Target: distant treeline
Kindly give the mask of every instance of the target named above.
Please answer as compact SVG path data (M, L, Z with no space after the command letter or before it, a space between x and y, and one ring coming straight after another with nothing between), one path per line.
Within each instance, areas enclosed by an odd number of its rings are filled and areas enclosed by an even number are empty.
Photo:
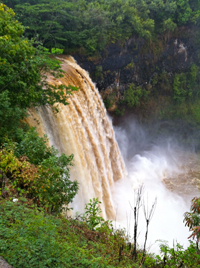
M46 48L62 48L67 53L79 50L81 53L92 54L103 49L106 45L117 41L124 42L133 35L145 38L150 39L165 31L172 31L178 26L197 23L200 15L200 0L105 0L32 0L28 1L24 0L3 0L4 4L14 9L17 18L25 26L27 26L25 35L30 38L35 38L43 43Z

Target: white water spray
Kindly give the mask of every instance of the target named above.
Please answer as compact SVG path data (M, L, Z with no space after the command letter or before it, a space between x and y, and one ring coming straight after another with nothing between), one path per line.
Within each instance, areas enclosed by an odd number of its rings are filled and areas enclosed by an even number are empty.
M123 155L128 173L127 178L117 181L113 188L113 196L116 207L117 214L116 218L117 222L117 226L125 227L133 238L134 221L133 212L130 206L134 207L134 202L136 193L135 190L143 183L145 190L143 196L146 201L148 197L148 205L150 209L156 197L157 199L157 204L155 212L149 226L148 245L150 251L158 252L159 242L155 244L155 241L160 240L168 242L171 247L177 242L185 247L189 245L187 238L189 235L188 228L184 226L183 219L183 214L189 210L189 201L193 196L191 191L190 196L181 196L168 190L163 182L171 178L175 178L183 172L181 168L183 164L182 157L183 149L178 146L176 142L169 138L165 139L151 139L148 132L133 119L129 119L122 127L116 127L115 131L119 146ZM145 219L144 217L143 208L140 209L139 225L138 229L140 234L138 240L141 247L143 246L146 227ZM177 182L172 180L172 184Z

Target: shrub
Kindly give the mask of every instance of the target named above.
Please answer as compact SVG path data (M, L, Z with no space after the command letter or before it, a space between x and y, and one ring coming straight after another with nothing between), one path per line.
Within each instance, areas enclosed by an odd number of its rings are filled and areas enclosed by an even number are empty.
M35 128L31 128L27 131L29 132L24 133L23 139L19 142L15 144L15 151L14 149L15 154L18 158L22 156L27 156L29 160L32 164L37 165L41 164L43 160L48 158L51 156L58 154L58 152L54 149L56 148L50 147L48 145L48 139L46 135L43 137L39 137L37 132L36 132Z
M38 192L38 196L40 199L40 203L47 208L50 212L60 212L64 209L63 205L68 205L74 198L78 191L78 185L77 181L71 181L70 179L69 168L72 164L73 155L68 157L63 153L60 157L56 156L57 155L52 156L47 159L43 160L43 161L39 167L39 171L40 179L37 186ZM67 206L65 209L69 209Z
M24 131L22 130L27 129L27 128L25 124L21 122L21 119L25 117L27 113L26 113L25 109L21 109L17 106L12 106L9 96L9 93L6 89L4 92L0 92L0 145L4 142L6 137L8 137L13 140L18 141L23 137Z
M136 107L140 105L142 99L143 99L147 98L148 94L148 92L140 87L135 88L135 86L134 84L130 84L132 85L125 91L124 98L125 103L127 104L129 108L134 107Z
M106 221L100 216L102 212L100 208L100 206L101 202L97 199L99 198L92 198L94 199L90 199L90 201L85 207L85 212L83 216L83 218L88 225L91 229L101 230L104 227L108 227L105 229L109 230L109 225L112 226L111 222L107 221Z
M103 101L104 101L104 104L107 109L112 108L112 107L115 103L116 101L116 97L114 92L112 93L111 93L108 95L107 96Z
M167 244L161 244L160 247L161 252L161 256L157 255L156 257L157 261L161 266L162 267L173 267L171 268L180 267L189 267L193 268L195 267L199 267L200 256L198 252L194 243L190 242L190 245L185 251L183 247L178 242L173 248L169 248Z
M14 150L2 149L0 152L0 186L2 197L15 197L24 196L28 198L38 205L44 207L47 211L59 213L64 209L68 209L67 206L72 201L78 190L78 184L76 181L72 182L69 177L69 167L72 163L73 155L68 157L63 154L59 157L54 155L42 161L41 165L36 166L30 163L27 157L22 157L18 159L14 154Z
M14 203L9 201L5 203L1 202L0 213L0 255L12 265L16 268L45 267L57 267L61 268L82 267L106 267L105 265L99 266L102 258L101 257L95 258L92 253L92 250L85 250L86 240L83 236L80 244L78 236L74 234L71 229L72 222L46 214L42 211L40 212L36 209L29 209L24 204Z

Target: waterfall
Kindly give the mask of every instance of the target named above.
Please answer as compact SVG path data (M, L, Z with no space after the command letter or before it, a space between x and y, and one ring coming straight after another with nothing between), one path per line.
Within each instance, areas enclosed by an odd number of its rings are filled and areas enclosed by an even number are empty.
M138 125L132 118L126 119L122 125L115 128L116 136L126 165L126 169L120 153L113 129L98 91L86 72L76 63L72 57L61 57L62 68L65 72L64 77L57 79L49 75L48 82L55 85L63 84L67 86L70 85L80 88L68 99L69 105L58 104L59 113L55 114L49 106L30 109L27 121L31 126L35 126L40 136L47 134L49 140L49 144L55 146L60 152L67 155L74 154L74 166L70 169L71 179L79 181L79 191L72 204L74 211L83 212L86 203L94 197L98 197L101 202L102 216L106 219L115 220L115 227L125 227L128 233L132 236L134 219L132 210L135 200L135 190L139 185L144 184L149 204L157 197L158 203L152 222L152 228L149 235L149 246L157 240L161 239L168 240L172 243L174 239L187 246L188 229L183 224L183 213L189 210L189 200L194 194L194 175L191 171L190 162L193 168L198 165L198 156L192 155L196 160L189 161L185 149L178 145L173 138L163 136L156 138L151 134L157 133L155 125L153 133L147 131L148 128ZM145 231L144 218L141 212L139 225L140 233L139 242L142 246ZM186 161L182 158L186 154ZM153 250L158 252L158 247ZM197 195L200 190L196 189Z
M27 121L30 125L35 126L40 136L47 134L49 138L50 145L54 145L60 152L67 155L74 154L74 165L70 172L72 179L79 181L79 190L76 203L79 202L78 209L82 211L85 205L91 198L96 197L102 202L101 206L103 217L110 219L115 219L115 210L113 202L111 190L114 183L125 175L125 168L115 137L112 125L106 113L104 105L96 87L89 77L88 73L77 64L72 57L59 58L62 62L62 69L66 72L62 78L56 79L52 76L48 76L48 82L54 85L63 84L67 86L70 85L80 88L68 99L69 105L65 106L62 104L58 104L59 113L55 114L50 107L47 106L38 108L30 109Z

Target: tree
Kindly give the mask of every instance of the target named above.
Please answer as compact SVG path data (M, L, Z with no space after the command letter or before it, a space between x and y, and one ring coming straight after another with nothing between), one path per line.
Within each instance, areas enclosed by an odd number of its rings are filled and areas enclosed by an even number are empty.
M71 94L71 91L76 88L61 86L54 86L47 83L46 78L46 74L49 73L53 74L59 77L62 76L63 71L61 70L59 60L51 60L48 56L48 52L38 43L23 37L24 28L15 18L14 11L1 3L0 6L0 73L1 77L0 84L0 93L6 90L8 91L8 96L12 106L16 106L22 108L27 108L33 106L49 104L52 105L57 102L67 104L67 95Z
M37 1L30 3L22 3L15 6L15 8L18 17L23 24L29 26L26 30L26 36L30 38L35 37L41 41L43 45L49 48L55 47L62 48L69 47L71 40L70 36L72 29L76 24L76 22L71 13L73 10L72 4L65 1L59 1L51 0L47 2L41 1Z

